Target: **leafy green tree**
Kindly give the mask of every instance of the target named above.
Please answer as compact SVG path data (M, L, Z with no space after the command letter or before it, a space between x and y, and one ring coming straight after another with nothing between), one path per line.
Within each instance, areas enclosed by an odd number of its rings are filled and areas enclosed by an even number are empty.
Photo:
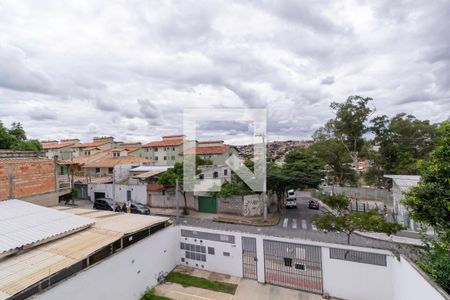
M184 190L183 183L183 163L176 162L173 168L170 168L159 176L158 181L158 183L163 185L166 188L175 188L176 186L176 182L178 179L178 186L179 188L177 192L179 192L183 195L184 203L183 213L186 214L188 213L187 202L186 191Z
M329 231L334 232L341 232L347 234L347 243L350 244L351 236L355 231L366 232L381 232L389 235L393 234L402 229L402 225L386 221L383 216L375 210L371 210L367 212L346 211L346 209L350 204L350 200L344 195L338 195L336 196L330 196L321 198L322 201L334 210L337 211L337 214L315 215L313 222L317 227L317 228L327 232Z
M424 162L421 167L421 181L407 193L403 202L408 209L412 218L418 222L432 227L435 231L437 235L437 239L429 241L425 236L423 238L426 246L420 254L419 266L439 283L448 292L450 292L450 120L442 123L439 129L440 133L440 138L435 148L431 153L429 159Z
M38 151L42 149L42 145L38 142L40 141L27 139L24 129L20 123L12 123L11 128L7 129L0 120L0 149L23 150Z
M355 184L355 171L351 168L352 160L349 152L345 148L341 141L334 138L330 139L324 139L316 137L315 143L309 147L307 151L321 160L326 166L328 182L333 184L337 184L341 186Z
M383 169L385 174L401 174L405 175L414 174L418 174L419 170L418 165L418 161L426 159L436 144L439 137L439 132L437 124L432 124L427 120L420 120L413 116L402 113L390 119L386 115L378 116L371 120L372 125L371 130L375 135L373 142L373 147L377 147L378 151L372 152L370 156L371 160L374 161L379 169Z

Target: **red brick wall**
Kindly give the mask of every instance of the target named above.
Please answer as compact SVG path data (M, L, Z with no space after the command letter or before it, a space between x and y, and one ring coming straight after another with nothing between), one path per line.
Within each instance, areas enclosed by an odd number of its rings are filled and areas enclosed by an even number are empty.
M14 159L0 159L0 200L7 199L9 198L9 193L8 166L12 166L13 182L13 194L14 198L26 197L51 192L55 192L55 166L53 160L41 158L16 158Z

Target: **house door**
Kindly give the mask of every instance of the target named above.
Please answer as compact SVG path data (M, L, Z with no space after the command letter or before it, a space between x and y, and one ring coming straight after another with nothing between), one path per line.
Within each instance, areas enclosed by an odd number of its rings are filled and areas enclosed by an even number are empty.
M264 240L263 243L264 252L265 280L268 283L281 286L305 291L315 293L322 294L323 286L321 263L321 247L283 242L278 241Z
M243 277L246 278L257 280L257 263L256 242L256 238L242 237L242 251Z
M127 190L127 201L131 201L132 200L131 197L131 191Z
M215 197L201 196L199 196L198 199L198 208L199 212L213 213L217 213L217 202Z

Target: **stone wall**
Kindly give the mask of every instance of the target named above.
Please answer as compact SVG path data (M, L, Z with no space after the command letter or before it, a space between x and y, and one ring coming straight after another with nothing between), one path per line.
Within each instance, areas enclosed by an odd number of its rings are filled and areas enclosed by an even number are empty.
M218 207L218 213L224 213L242 215L243 201L243 197L241 196L232 196L234 197L222 198L218 198L217 200L218 204L217 209Z

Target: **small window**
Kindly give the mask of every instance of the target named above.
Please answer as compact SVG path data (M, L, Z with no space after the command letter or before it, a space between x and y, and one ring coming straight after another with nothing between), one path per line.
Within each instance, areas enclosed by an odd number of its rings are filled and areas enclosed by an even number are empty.
M201 259L201 254L199 253L195 253L195 260L196 260L200 261Z
M305 270L305 265L304 264L300 264L296 263L295 265L295 269L300 270Z
M284 262L284 265L288 267L292 267L292 258L283 258Z
M167 160L167 156L163 156L165 157L162 159Z
M230 253L228 252L223 252L223 256L229 257L230 255Z
M100 173L100 168L96 168L96 173Z
M204 261L205 263L206 259L206 255L205 254L201 254L201 261Z
M156 153L158 151L158 147L155 147L154 150Z
M215 249L212 247L208 247L208 254L211 255L215 255Z
M181 262L185 262L185 258L181 258Z
M191 252L187 251L186 251L185 255L187 259L191 259Z
M199 179L203 180L204 178L204 174L199 174Z
M214 172L213 173L213 178L218 178L218 172L216 171Z
M158 160L158 156L155 156L155 160L157 161Z
M220 240L223 241L229 241L229 236L227 235L220 235Z
M175 156L171 156L171 160L175 160Z
M180 249L184 250L185 248L185 244L184 243L180 243Z
M175 147L172 147L172 150L175 151Z
M109 168L108 171L109 174L113 174L113 168Z
M205 246L201 246L201 253L206 253L206 247Z
M224 169L224 176L227 176L228 174L228 169Z

